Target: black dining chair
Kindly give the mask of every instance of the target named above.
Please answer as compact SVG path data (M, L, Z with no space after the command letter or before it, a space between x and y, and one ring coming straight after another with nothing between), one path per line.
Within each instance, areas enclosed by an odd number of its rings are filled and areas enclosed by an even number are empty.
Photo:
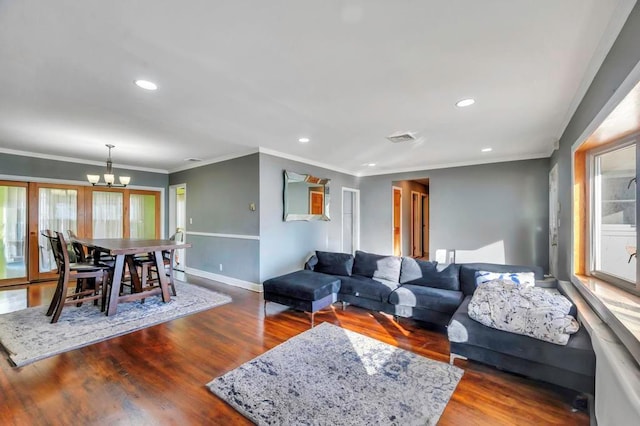
M102 290L107 280L108 275L106 267L89 263L71 262L67 248L67 244L62 233L58 232L45 231L41 233L49 240L59 273L58 283L46 315L52 317L51 323L57 323L64 307L70 305L81 306L82 302L93 301L95 305L102 298L102 310L105 310L105 298ZM70 292L69 283L73 281L77 281L74 290Z

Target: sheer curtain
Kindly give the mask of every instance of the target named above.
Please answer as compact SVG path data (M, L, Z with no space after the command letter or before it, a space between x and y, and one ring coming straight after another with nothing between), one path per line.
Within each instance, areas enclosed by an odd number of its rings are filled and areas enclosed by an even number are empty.
M73 189L40 188L39 193L38 224L40 233L44 230L48 229L54 232L61 232L65 234L70 230L77 234L77 227L78 223L77 214L77 190ZM39 234L39 246L40 250L39 263L39 268L41 272L46 272L55 269L55 260L51 251L50 245L47 239Z
M26 188L22 187L4 186L0 186L0 279L13 278L26 276L25 252L26 222Z
M105 192L93 191L92 206L92 220L93 238L123 238L123 194L115 192Z
M155 233L156 205L155 206L156 199L154 195L138 194L130 194L130 207L129 211L130 219L130 238L152 239L156 237Z

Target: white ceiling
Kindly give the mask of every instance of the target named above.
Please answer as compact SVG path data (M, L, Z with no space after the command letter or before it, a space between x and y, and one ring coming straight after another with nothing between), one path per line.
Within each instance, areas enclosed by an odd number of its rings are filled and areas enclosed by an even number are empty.
M184 158L195 157L209 160L263 149L361 174L548 156L636 0L503 0L411 1L357 0L187 1L0 1L0 146L6 153L12 150L101 161L106 157L105 143L115 144L114 163L171 171L186 166ZM417 131L418 142L394 145L384 138L395 131ZM132 82L139 77L155 81L160 88L155 92L140 90ZM462 110L454 106L457 99L475 97L476 105ZM303 135L312 139L307 145L296 141ZM492 153L480 153L483 147L493 147ZM362 164L376 162L375 169Z

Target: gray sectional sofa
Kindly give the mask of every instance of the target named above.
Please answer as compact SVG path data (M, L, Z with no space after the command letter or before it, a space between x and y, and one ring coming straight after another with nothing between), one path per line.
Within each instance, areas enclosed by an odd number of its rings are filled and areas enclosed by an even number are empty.
M476 272L533 272L537 283L543 283L543 270L539 267L482 263L438 265L434 262L417 260L412 258L380 255L358 251L355 255L318 251L305 263L305 269L263 282L265 304L271 301L309 312L313 313L337 301L399 317L409 318L448 327L452 364L455 357L468 358L580 392L594 394L595 356L588 333L583 327L569 339L568 345L563 346L487 327L469 318L466 309L476 287Z

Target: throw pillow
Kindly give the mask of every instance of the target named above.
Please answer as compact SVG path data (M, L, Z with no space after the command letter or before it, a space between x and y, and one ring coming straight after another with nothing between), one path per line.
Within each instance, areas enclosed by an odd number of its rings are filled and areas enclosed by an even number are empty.
M495 280L507 280L519 285L527 287L531 287L535 286L535 274L532 272L499 272L477 271L475 275L476 281L476 285L478 286L487 282Z
M460 287L458 277L458 267L449 265L440 265L436 262L426 261L405 257L402 262L402 266L400 280L400 284L408 284L459 291Z
M395 256L389 256L373 254L360 251L356 251L353 267L353 274L371 278L381 279L397 283L399 282L402 258Z
M317 263L314 267L314 271L332 275L351 276L354 260L352 254L318 251L315 252L318 259Z

